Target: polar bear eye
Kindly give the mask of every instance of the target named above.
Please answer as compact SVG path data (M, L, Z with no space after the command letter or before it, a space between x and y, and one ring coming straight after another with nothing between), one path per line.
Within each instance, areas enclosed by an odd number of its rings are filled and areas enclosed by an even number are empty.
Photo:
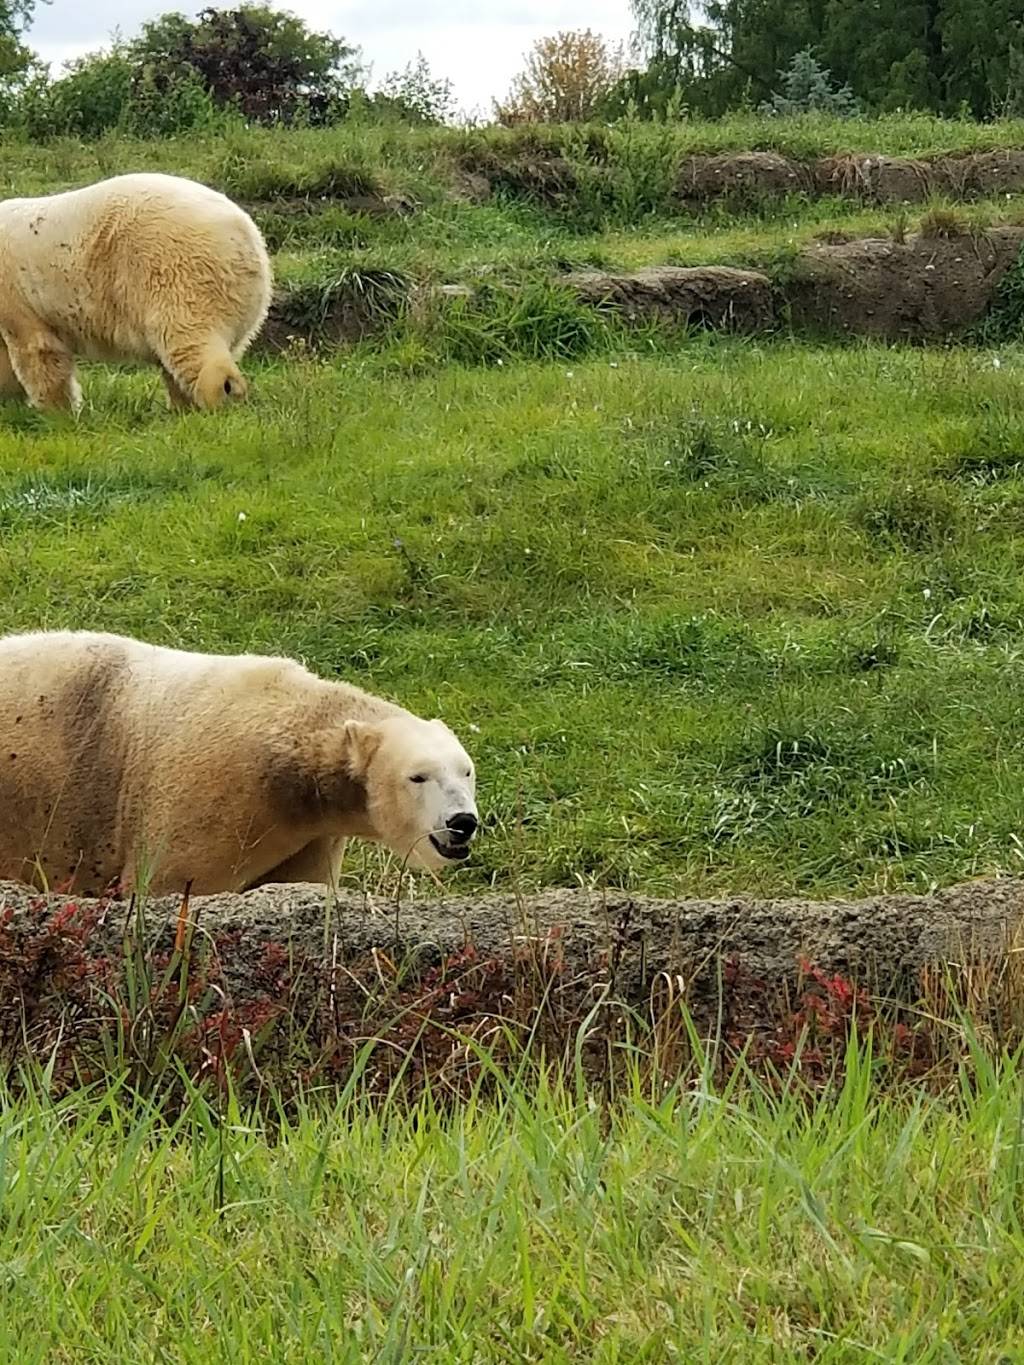
M427 782L427 776L420 774L410 776L410 781L414 783L421 784Z

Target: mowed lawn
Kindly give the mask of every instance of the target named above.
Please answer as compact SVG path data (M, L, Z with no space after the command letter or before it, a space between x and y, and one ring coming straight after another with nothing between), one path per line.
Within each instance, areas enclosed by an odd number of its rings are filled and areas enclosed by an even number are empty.
M106 628L189 649L282 651L452 723L476 755L486 831L472 864L448 883L465 889L593 882L660 892L845 892L940 883L1020 864L1024 799L1022 525L1024 521L1024 353L1019 349L897 349L705 340L657 354L613 350L586 363L417 368L401 347L319 361L251 362L253 401L218 417L167 415L156 376L85 369L88 408L77 424L7 404L0 423L0 628ZM357 854L348 875L367 875Z

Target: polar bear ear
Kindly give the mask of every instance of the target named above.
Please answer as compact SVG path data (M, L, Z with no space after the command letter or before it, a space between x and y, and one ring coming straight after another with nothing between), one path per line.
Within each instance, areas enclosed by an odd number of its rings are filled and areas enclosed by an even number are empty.
M349 770L353 777L364 777L371 761L381 742L381 736L378 726L362 721L350 720L344 723L343 730Z

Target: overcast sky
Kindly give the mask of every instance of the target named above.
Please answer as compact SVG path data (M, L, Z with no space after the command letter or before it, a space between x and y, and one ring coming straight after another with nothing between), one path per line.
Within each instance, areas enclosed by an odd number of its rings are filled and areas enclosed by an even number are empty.
M374 81L414 60L421 50L436 75L451 78L460 107L490 112L490 97L504 95L513 74L521 68L523 55L535 39L566 28L590 28L614 40L628 39L631 27L629 0L334 0L298 0L280 6L302 16L312 27L337 33L360 47L365 61L371 64ZM116 28L127 38L146 20L173 8L192 14L203 5L171 0L54 0L38 5L29 44L57 69L63 60L106 44Z

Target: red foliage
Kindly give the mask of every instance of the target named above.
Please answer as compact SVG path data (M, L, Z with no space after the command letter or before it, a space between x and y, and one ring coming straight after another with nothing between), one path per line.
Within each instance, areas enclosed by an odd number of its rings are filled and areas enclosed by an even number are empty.
M101 1073L115 1043L121 1063L150 1084L170 1057L195 1081L243 1088L268 1081L286 1094L299 1086L344 1081L370 1044L363 1084L382 1093L400 1077L406 1090L458 1096L489 1079L489 1066L512 1060L520 1042L541 1048L549 1062L570 1061L576 1054L579 1026L593 1008L596 987L609 987L612 1000L590 1026L582 1056L588 1072L606 1086L627 1029L635 1026L615 1001L625 945L634 931L627 912L615 928L608 948L568 974L562 931L522 940L511 953L484 957L471 941L405 976L381 949L329 969L271 940L255 951L239 930L222 933L214 943L195 935L186 955L131 944L131 906L117 910L130 939L128 956L97 934L113 904L68 902L56 909L41 896L17 920L10 908L0 909L0 1065L14 1074L26 1051L42 1060L55 1055L54 1084L57 1090ZM870 1028L875 1062L902 1076L921 1076L936 1062L928 1031L885 1010L848 976L802 960L791 990L753 975L736 957L721 964L722 997L709 1022L722 1028L716 1055L726 1070L740 1060L776 1081L795 1074L815 1091L842 1078L849 1038ZM238 963L244 961L244 998L232 999L230 980L239 980ZM665 1035L682 1067L686 1053L670 1030Z

